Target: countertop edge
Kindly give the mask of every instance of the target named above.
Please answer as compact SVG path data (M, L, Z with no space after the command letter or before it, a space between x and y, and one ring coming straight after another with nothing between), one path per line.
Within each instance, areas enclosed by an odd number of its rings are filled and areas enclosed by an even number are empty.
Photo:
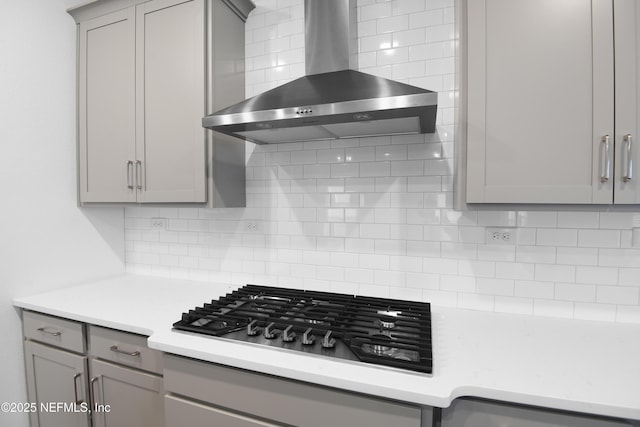
M640 421L640 367L633 355L640 355L640 340L630 340L628 336L640 336L640 325L579 321L442 308L434 310L434 374L430 376L394 372L393 368L385 369L366 364L356 365L319 357L313 363L314 369L302 370L302 360L310 355L283 355L286 350L255 348L245 352L244 343L229 342L221 344L193 334L180 335L170 329L181 313L212 298L218 297L234 287L230 285L126 274L115 277L31 296L12 298L13 306L72 320L148 336L148 343L151 348L196 359L411 403L447 408L455 398L476 397L561 410ZM554 354L529 355L526 348L504 346L504 331L524 346L533 346L544 342L561 355L564 348L571 353L556 361ZM583 357L584 350L594 338L606 340L603 350ZM153 295L157 306L131 314L149 295ZM543 356L542 364L531 373L526 364ZM482 327L492 331L487 342L477 336ZM579 388L578 384L592 383L593 396ZM462 325L472 321L477 333L462 330ZM546 383L536 385L531 379L542 373ZM621 366L607 366L606 371L600 368L608 360L614 360ZM551 338L541 334L540 329L553 332ZM98 302L96 307L87 308L88 304ZM598 370L592 374L583 367ZM618 357L616 352L622 353L622 360ZM561 389L553 390L554 383Z

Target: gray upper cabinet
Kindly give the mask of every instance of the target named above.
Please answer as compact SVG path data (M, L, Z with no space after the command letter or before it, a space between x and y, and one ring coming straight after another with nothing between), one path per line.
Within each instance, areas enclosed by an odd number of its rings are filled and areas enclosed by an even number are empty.
M68 11L78 22L78 144L79 198L81 204L106 203L193 203L215 207L245 206L244 143L213 134L201 126L202 117L221 106L219 101L234 102L244 98L244 20L254 5L248 0L228 1L198 0L131 0L109 1L93 1Z
M136 202L136 192L133 186L133 178L135 154L135 9L126 9L80 23L79 45L80 53L78 108L80 196L81 202Z
M615 73L615 152L614 199L615 203L633 204L640 204L640 186L638 182L639 176L636 169L640 163L640 151L638 147L638 133L640 121L640 6L636 0L614 0Z
M568 2L549 0L476 0L467 2L467 127L467 203L564 203L589 204L640 203L640 186L636 185L637 178L628 172L640 158L634 146L638 116L637 64L638 58L638 7L633 0L579 0Z
M140 122L137 131L136 159L141 159L139 175L135 178L139 191L138 200L144 202L206 202L205 173L205 133L201 123L205 95L204 56L205 34L204 1L155 0L136 7L136 51L137 95L136 115Z

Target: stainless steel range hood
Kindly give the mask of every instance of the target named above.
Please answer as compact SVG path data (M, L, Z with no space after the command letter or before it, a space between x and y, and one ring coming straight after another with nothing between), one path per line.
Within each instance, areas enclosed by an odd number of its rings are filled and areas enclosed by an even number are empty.
M330 139L434 132L437 106L437 93L391 80L356 71L357 65L356 3L352 0L305 0L306 76L216 112L203 118L204 127L260 144L293 142Z

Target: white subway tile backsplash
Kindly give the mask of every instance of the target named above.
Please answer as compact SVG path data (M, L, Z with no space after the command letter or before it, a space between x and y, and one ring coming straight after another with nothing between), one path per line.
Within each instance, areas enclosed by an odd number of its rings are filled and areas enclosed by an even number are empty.
M596 298L596 285L590 285L567 283L556 283L554 298L557 300L586 302L595 302Z
M514 296L515 282L516 281L507 279L483 278L481 277L476 279L477 292L480 294L492 295L497 296Z
M635 287L615 286L597 286L597 303L638 306L640 295L640 288Z
M434 9L423 12L413 13L409 15L409 28L427 28L444 24L444 13L443 9Z
M599 212L558 212L558 227L567 228L598 228L599 224Z
M518 262L537 263L545 263L552 264L556 262L556 247L524 246L519 246L515 248L516 252L515 260Z
M338 164L331 164L330 168L331 178L344 178L351 177L359 175L359 163L340 163Z
M598 247L615 248L620 247L620 230L592 230L584 229L582 230L578 230L578 246L583 247Z
M384 17L377 19L377 32L381 34L385 33L394 32L401 32L409 29L409 16L405 14L404 15L400 15L388 17Z
M618 269L610 267L580 266L576 266L576 282L581 283L599 284L608 285L615 285L619 282L618 277Z
M426 39L426 32L424 28L417 28L404 31L398 31L393 33L393 47L401 47L424 44Z
M493 245L478 245L478 252L477 256L479 260L505 261L516 261L516 247L511 246Z
M395 1L391 2L392 6L392 11L393 15L410 15L425 10L425 0L413 0L411 1Z
M536 241L537 245L544 246L577 246L578 236L578 231L573 229L551 228L541 228L537 230Z
M530 280L515 280L514 285L514 295L518 297L529 298L536 300L543 299L553 299L555 291L553 282L542 282Z
M625 267L640 268L640 249L599 249L599 253L598 264L602 266Z
M527 263L501 262L496 262L495 267L495 277L498 278L522 280L534 280L535 265Z
M257 146L246 143L247 208L227 209L135 207L125 209L125 239L127 272L227 282L240 286L247 282L426 301L436 305L534 315L640 323L640 249L631 248L631 228L640 226L640 213L627 210L584 208L472 209L459 211L453 209L456 140L455 135L455 45L453 0L423 0L401 1L358 0L359 69L439 92L438 125L436 134L356 138ZM252 96L304 75L305 48L302 0L255 0L257 6L246 23L246 96ZM514 227L518 245L485 244L486 227ZM151 218L167 218L168 230L151 230ZM245 230L247 220L258 224L256 231Z
M559 264L586 265L598 265L598 249L594 248L576 248L560 247L557 248L556 261Z
M363 5L358 8L358 20L360 21L375 20L394 15L393 14L393 10L391 2L385 2L381 3L367 5Z
M640 287L640 268L619 268L619 280L618 284L624 286L635 286Z
M515 227L517 222L517 212L511 211L479 211L477 214L478 225L489 226L511 227Z
M569 282L575 282L576 267L573 266L542 264L535 264L534 279L540 281Z
M599 227L605 229L629 229L634 226L634 219L639 217L639 215L635 213L631 212L601 212L600 215Z

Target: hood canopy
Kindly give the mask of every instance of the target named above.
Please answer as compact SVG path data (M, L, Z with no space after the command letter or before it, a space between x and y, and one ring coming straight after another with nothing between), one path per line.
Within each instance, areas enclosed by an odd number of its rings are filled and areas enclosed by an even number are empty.
M298 79L216 112L203 118L203 126L210 129L260 144L306 141L330 139L434 132L437 108L437 93L413 86L349 69L355 65L355 0L305 0L306 54L307 75Z

